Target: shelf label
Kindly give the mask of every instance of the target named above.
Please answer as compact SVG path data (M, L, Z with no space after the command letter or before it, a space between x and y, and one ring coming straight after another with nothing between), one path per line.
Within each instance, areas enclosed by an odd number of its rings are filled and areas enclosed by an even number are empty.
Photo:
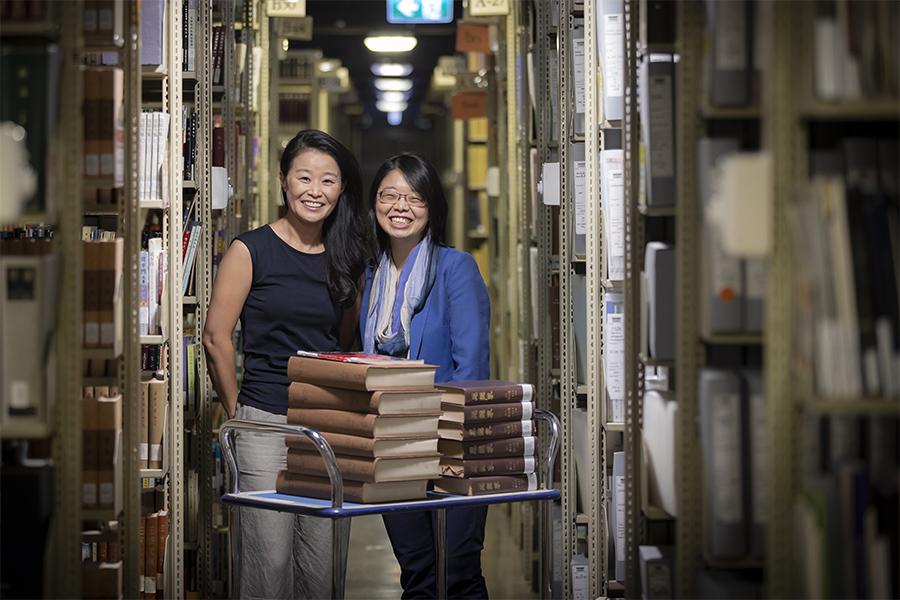
M473 17L488 16L505 16L509 14L509 0L469 0L468 7L468 14Z
M284 18L278 18L274 19L274 29L277 36L302 41L311 41L313 36L313 21L312 17L293 18L286 17Z
M271 17L306 17L306 0L267 0L267 15Z

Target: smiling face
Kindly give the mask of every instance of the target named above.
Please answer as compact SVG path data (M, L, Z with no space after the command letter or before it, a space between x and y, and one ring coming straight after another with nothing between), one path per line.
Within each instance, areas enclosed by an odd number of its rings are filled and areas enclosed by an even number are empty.
M383 178L379 186L375 206L376 217L379 225L386 234L393 240L417 243L423 236L429 221L429 210L424 198L410 186L400 170L394 169ZM397 197L396 201L391 202L392 197Z
M340 170L334 158L328 153L313 149L306 149L293 158L289 172L285 174L280 174L281 185L286 195L286 202L289 213L302 222L322 224L335 208L342 192L342 184Z

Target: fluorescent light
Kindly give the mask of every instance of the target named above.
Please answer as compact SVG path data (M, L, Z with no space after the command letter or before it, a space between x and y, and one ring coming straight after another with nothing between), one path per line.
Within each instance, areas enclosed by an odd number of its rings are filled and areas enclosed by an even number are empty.
M390 91L385 92L379 92L377 95L378 99L390 102L402 102L407 100L409 96L409 93Z
M417 46L417 39L412 36L386 36L369 36L364 39L364 44L370 51L380 53L399 53L411 51Z
M401 124L402 120L403 113L399 111L393 111L387 113L387 120L390 125L396 126Z
M328 73L340 67L340 61L336 59L327 59L319 62L319 71L324 73Z
M382 100L376 101L376 107L379 111L384 112L400 112L405 111L407 107L407 103L405 101L397 102L393 102Z
M376 63L371 66L371 72L375 75L381 77L405 77L411 74L413 69L412 64L390 63Z
M384 91L396 91L405 92L410 90L413 85L412 81L408 79L398 79L378 78L373 82L377 90Z

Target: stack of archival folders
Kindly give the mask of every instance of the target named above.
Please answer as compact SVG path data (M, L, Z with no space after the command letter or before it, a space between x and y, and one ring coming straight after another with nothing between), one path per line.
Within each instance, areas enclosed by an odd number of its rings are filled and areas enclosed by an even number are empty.
M439 385L443 392L440 427L441 477L435 484L435 490L456 494L475 495L537 490L536 440L534 422L534 389L532 385L497 381L461 381Z
M316 356L293 356L288 362L289 388L288 424L307 426L320 432L333 449L343 479L344 501L368 503L421 499L425 497L428 481L439 476L438 423L441 412L441 393L434 388L435 367L421 362L351 354L343 355L322 353ZM277 475L276 489L279 493L329 499L331 495L331 486L324 460L312 442L304 436L287 437L287 469Z

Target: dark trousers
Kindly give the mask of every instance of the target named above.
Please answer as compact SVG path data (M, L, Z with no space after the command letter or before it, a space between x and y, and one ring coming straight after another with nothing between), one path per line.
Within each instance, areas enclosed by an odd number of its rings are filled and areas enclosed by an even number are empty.
M401 570L402 599L436 598L436 588L435 519L432 511L383 514L384 523ZM484 541L487 506L447 509L446 532L448 565L447 574L447 598L487 599L488 595L481 569L481 553Z

